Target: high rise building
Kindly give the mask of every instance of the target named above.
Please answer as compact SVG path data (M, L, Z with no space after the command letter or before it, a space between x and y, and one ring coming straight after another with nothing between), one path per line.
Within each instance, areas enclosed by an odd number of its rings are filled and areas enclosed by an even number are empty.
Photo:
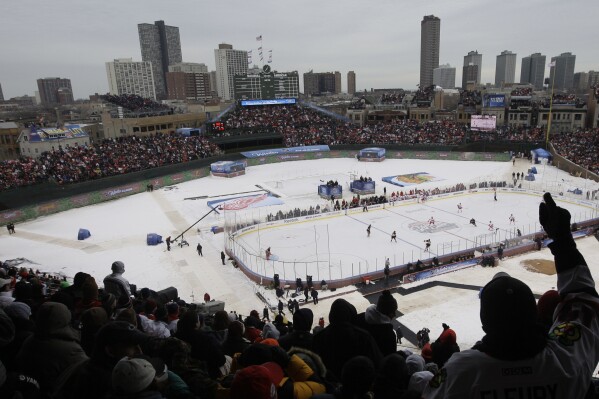
M315 73L311 71L307 73L304 73L303 77L304 81L304 95L319 95L327 93L330 94L340 93L340 89L339 85L341 80L337 72L333 72Z
M556 64L550 68L550 85L553 85L553 90L565 90L572 89L576 56L569 52L551 58L551 62Z
M436 17L433 15L427 15L429 16L424 16L421 22L421 42L420 65L420 87L423 88L427 87L433 84L433 70L439 66L440 40L440 18Z
M352 95L355 94L356 90L356 76L354 71L349 71L347 74L347 90L348 94Z
M166 86L166 74L170 65L182 62L182 57L179 28L165 25L163 21L157 21L153 24L143 23L138 25L138 29L142 60L151 62L153 71L156 97L160 99L166 98L167 91Z
M0 86L0 101L4 101L4 98L1 83Z
M574 74L573 79L573 88L576 92L581 93L586 93L587 89L590 87L589 82L589 73L587 72L579 72Z
M516 61L517 55L509 51L506 50L501 52L501 54L497 56L496 65L495 82L495 86L499 87L503 85L516 82L515 81Z
M214 50L215 54L216 74L216 79L217 91L220 98L226 101L234 100L234 75L247 75L248 69L248 64L247 51L233 49L233 45L223 43L219 44L219 48Z
M599 71L589 71L588 74L588 87L592 87L599 84Z
M210 74L205 64L191 63L180 63L169 66L169 71L166 75L167 81L167 89L168 99L189 100L205 100L213 97L211 89Z
M155 84L152 65L149 61L134 62L131 58L124 58L120 59L116 59L112 62L106 62L106 70L110 93L115 95L128 94L134 94L146 98L156 99Z
M335 76L335 94L337 94L341 93L342 81L341 77L341 73L338 71L336 71L334 72Z
M479 74L478 72L479 70L479 66L474 64L470 64L468 65L464 65L463 67L462 80L462 87L464 90L467 89L468 83L473 83L476 85Z
M481 84L482 58L482 54L479 54L478 51L471 51L464 57L464 61L463 65L464 67L472 65L477 65L477 72L476 79L468 79L469 82L474 80L477 84Z
M439 86L445 89L455 89L456 68L452 67L448 64L444 64L433 70L433 83L435 86Z
M534 53L529 56L522 58L520 83L525 84L532 84L535 89L539 90L543 89L544 83L544 77L546 60L546 56L542 55L539 53Z
M59 104L70 104L74 102L71 83L70 79L55 77L37 79L38 88L40 95L40 100L42 105Z

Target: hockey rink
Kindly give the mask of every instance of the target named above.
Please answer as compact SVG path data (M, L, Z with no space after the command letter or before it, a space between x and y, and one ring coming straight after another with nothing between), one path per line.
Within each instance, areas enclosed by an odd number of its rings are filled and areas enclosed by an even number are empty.
M353 159L321 159L250 167L245 175L230 179L212 176L92 206L72 210L16 224L16 235L0 232L0 255L2 261L71 277L78 271L88 272L100 283L110 271L110 265L117 260L123 261L126 269L124 276L138 287L149 287L158 290L171 286L177 287L181 298L189 302L199 302L206 291L212 298L225 301L227 309L246 315L253 309L261 309L264 305L255 294L259 291L275 306L275 294L251 282L228 262L223 266L219 257L227 238L222 234L212 234L211 227L224 225L224 214L213 212L184 234L188 245L179 246L180 240L168 252L165 245L146 246L146 234L154 233L175 238L210 211L207 201L264 193L266 189L280 196L283 205L251 209L260 217L282 210L330 204L317 195L317 185L332 179L343 185L345 200L351 200L348 185L352 175L370 177L377 182L377 195L403 189L380 181L385 176L424 172L434 175L437 180L418 187L433 188L486 180L510 180L512 172L525 172L530 165L527 161L518 159L516 163L406 160L387 160L381 163L361 163ZM498 193L498 201L489 193L453 196L448 199L431 199L423 204L398 202L393 206L325 219L311 223L299 223L239 236L249 249L259 253L267 247L281 260L293 262L326 262L313 276L328 279L328 273L339 272L343 277L354 268L382 269L385 257L399 265L410 257L426 259L423 240L431 238L431 255L458 249L489 234L510 234L516 226L525 234L536 227L539 195ZM445 283L484 286L498 271L505 271L529 284L536 295L555 287L555 275L540 274L522 266L525 260L553 260L547 249L502 261L497 268L475 267L403 286L409 289L435 280L441 284L405 295L395 293L402 316L398 319L413 332L428 326L432 340L438 337L443 321L456 330L458 342L462 348L469 347L482 336L478 314L478 291L449 287ZM570 176L550 166L540 168L537 181L564 191L577 187L585 191L599 189L598 183ZM599 242L592 237L577 241L595 275L599 279ZM335 298L342 294L361 313L370 303L351 286L334 292ZM572 211L574 220L591 216L597 209L578 205L566 199L557 198L558 204ZM319 305L307 304L314 312L315 320L322 316L327 322L332 293L322 292ZM77 241L78 228L90 229L91 237L84 241ZM397 230L398 243L390 242L390 233ZM497 233L488 230L489 219L499 229ZM195 248L199 242L203 247L203 256L199 256ZM477 228L468 224L471 217L476 218ZM514 214L516 225L510 225L509 215ZM427 225L431 215L435 220L435 227ZM371 223L372 235L367 237L366 228ZM463 212L457 213L457 205L462 202Z

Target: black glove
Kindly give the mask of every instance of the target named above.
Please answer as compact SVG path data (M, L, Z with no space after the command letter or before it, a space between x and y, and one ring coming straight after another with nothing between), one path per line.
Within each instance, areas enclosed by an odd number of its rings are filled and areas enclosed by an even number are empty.
M539 218L540 222L548 236L561 245L574 244L570 229L570 224L571 216L568 210L557 206L550 193L545 193L543 197L544 201L539 205Z

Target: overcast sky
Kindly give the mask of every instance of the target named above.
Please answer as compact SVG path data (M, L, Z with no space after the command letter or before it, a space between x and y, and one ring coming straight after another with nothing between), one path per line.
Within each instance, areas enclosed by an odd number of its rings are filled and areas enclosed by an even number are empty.
M537 51L549 57L570 51L577 56L575 71L599 70L599 50L596 33L599 14L599 0L559 0L427 0L423 1L383 0L298 0L226 0L216 1L188 0L13 0L0 1L0 82L6 99L24 94L33 95L37 89L36 78L55 76L71 79L75 98L87 98L88 94L108 92L105 62L124 57L141 60L137 24L164 20L165 24L180 27L183 61L204 63L214 71L214 49L222 42L232 44L237 49L258 51L257 36L262 35L263 50L273 50L272 68L282 72L296 70L301 74L310 70L317 72L341 71L343 92L347 90L346 75L349 70L355 70L358 90L374 88L397 88L414 89L419 80L420 24L423 16L433 14L441 19L440 63L457 67L456 84L460 85L463 57L468 51L477 50L483 54L482 82L494 82L496 55L505 49L517 53L516 81L519 79L521 58Z

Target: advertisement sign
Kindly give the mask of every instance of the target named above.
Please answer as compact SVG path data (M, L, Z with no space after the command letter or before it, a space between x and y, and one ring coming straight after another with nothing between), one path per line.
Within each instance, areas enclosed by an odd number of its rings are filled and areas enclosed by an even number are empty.
M483 106L486 107L505 107L505 95L501 94L486 94L483 101Z
M287 148L271 149L252 151L241 152L241 154L247 158L257 158L261 157L278 155L287 154L299 153L320 152L326 152L330 151L329 145L313 145L315 146L291 147Z
M496 115L471 115L471 130L490 131L496 129Z
M241 106L249 106L272 105L295 104L298 102L295 98L287 98L283 99L258 100L242 100L241 102Z

